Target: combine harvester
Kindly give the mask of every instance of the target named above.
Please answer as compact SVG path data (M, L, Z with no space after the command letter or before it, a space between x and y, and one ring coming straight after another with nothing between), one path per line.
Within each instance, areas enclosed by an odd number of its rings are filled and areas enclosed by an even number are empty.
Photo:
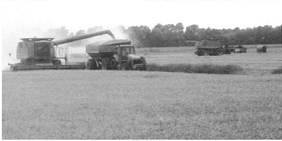
M106 34L110 35L114 40L115 38L111 31L107 30L104 31L102 31L84 35L67 38L62 40L52 41L55 38L21 38L22 42L19 42L17 48L17 57L20 61L20 63L12 64L10 64L11 70L15 71L20 70L32 70L53 69L84 69L86 68L85 64L73 65L67 65L69 64L62 65L62 63L60 59L64 59L67 63L67 59L66 54L64 57L60 57L56 56L57 52L56 51L57 46L63 44L72 42L89 38Z
M214 56L226 54L237 53L246 53L248 49L240 45L237 47L233 46L223 45L219 42L221 41L202 40L203 41L194 41L196 44L196 50L195 54L199 56L209 56L214 55Z

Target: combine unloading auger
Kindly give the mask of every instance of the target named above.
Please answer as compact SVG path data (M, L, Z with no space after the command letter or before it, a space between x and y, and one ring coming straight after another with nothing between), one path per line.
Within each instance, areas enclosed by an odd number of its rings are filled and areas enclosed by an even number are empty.
M115 37L111 31L109 30L106 30L102 31L89 34L82 35L80 36L76 36L60 40L54 41L53 40L54 45L58 45L67 43L76 41L81 40L88 38L95 37L93 36L98 36L102 35L107 34L113 38L111 39L115 39Z

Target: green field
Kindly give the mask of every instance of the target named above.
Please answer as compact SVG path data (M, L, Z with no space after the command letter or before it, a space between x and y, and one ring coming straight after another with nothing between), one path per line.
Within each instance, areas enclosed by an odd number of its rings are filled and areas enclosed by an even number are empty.
M235 64L244 68L245 73L233 75L205 74L174 73L164 72L118 71L64 70L10 72L4 70L2 80L2 139L8 139L282 139L282 74L271 74L272 70L282 66L282 48L270 48L266 54L257 54L254 48L250 48L246 54L236 54L217 56L205 56L199 57L193 54L194 49L181 48L173 49L169 48L152 50L138 49L138 53L144 55L149 63L167 64L172 63L181 63L196 64L201 63L224 64Z

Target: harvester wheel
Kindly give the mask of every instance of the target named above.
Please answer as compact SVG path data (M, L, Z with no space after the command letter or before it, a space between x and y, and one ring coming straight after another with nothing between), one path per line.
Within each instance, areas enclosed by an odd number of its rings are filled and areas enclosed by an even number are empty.
M29 58L24 62L28 65L34 65L35 64L35 60L33 58Z
M204 51L203 54L203 56L208 56L209 55L208 52Z
M225 53L222 51L220 51L219 50L218 55L223 55Z
M54 60L52 61L53 65L61 65L62 64L60 60Z

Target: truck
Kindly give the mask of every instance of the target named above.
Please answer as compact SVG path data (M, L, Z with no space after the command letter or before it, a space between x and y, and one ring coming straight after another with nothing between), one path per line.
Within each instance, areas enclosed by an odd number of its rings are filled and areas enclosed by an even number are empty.
M211 41L207 40L203 40L196 43L196 50L195 54L199 56L216 55L220 55L224 54L224 49L220 43L219 41Z
M130 40L124 39L114 39L116 40L111 40L103 43L99 45L95 44L90 44L86 46L86 52L92 58L87 61L87 68L91 70L99 69L108 70L146 70L146 61L144 57L137 55L136 54L135 47L132 45Z
M96 36L107 34L113 39L115 39L115 37L112 32L108 30L103 30L105 31L101 31L93 33L67 38L60 40L53 41L54 38L21 38L22 41L18 43L17 50L17 56L16 56L20 61L20 63L12 64L10 64L11 70L28 70L49 69L85 69L85 65L81 64L77 65L62 65L61 59L64 59L67 63L67 59L66 54L64 57L60 57L56 56L56 49L59 45L76 41L85 39Z

